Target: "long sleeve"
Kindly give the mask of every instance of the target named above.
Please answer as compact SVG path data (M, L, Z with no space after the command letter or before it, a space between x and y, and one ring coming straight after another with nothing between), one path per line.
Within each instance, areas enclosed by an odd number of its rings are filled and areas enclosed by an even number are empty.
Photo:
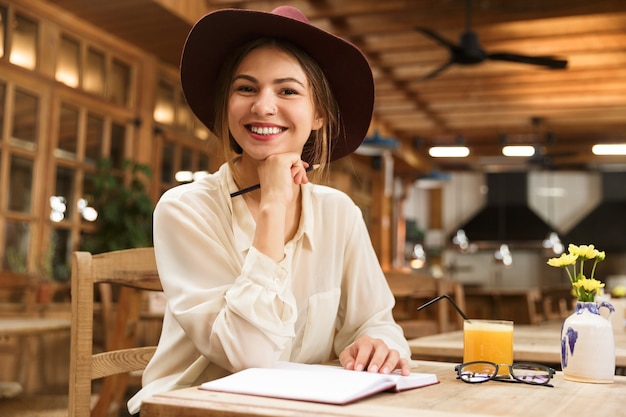
M401 328L394 322L392 311L395 301L379 263L360 211L355 205L354 209L353 222L350 226L351 231L345 247L343 275L340 308L338 312L338 319L342 324L335 338L335 350L339 352L360 336L366 334L374 338L379 338L385 341L390 348L398 350L402 357L409 359L411 354Z
M230 372L253 366L268 366L279 360L307 363L321 363L338 354L363 334L382 339L405 358L410 359L408 344L391 314L394 301L373 249L361 212L348 196L331 188L310 184L302 185L302 216L296 235L284 246L285 258L277 263L251 246L256 225L243 200L229 197L235 186L225 164L218 172L201 181L177 187L165 193L157 205L154 218L154 243L159 273L167 300L161 336L155 355L144 372L142 389L129 403L129 409L137 411L142 398L155 393L190 385L210 375L207 370L213 365Z
M252 366L268 365L277 360L294 335L294 323L297 312L287 269L257 251L252 246L242 254L233 244L229 213L223 210L224 205L208 210L204 207L196 206L196 200L190 200L178 194L175 199L167 197L161 200L155 211L154 223L155 247L159 271L171 314L180 325L201 354L217 365L233 371ZM212 202L208 199L201 203L206 205Z

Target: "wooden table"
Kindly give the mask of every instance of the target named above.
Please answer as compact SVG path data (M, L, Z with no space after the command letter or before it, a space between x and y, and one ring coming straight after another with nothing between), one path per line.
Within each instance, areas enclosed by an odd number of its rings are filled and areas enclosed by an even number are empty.
M560 364L560 341L561 323L555 322L539 325L514 325L514 360L535 362L549 364ZM463 354L463 331L453 331L409 340L409 344L414 359L442 360L461 363ZM626 333L615 333L616 361L616 367L626 367Z
M22 338L34 336L38 337L51 332L64 331L69 331L71 327L71 320L67 319L28 317L21 317L19 318L0 318L0 339L4 338L15 337ZM26 383L28 373L26 367L30 362L39 364L38 377L42 379L44 386L46 382L45 368L43 365L45 349L41 340L39 340L39 348L37 353L32 353L38 357L27 357L31 351L30 346L18 345L22 351L19 353L20 359L18 365L19 374L18 381L14 382L0 382L0 398L14 396L22 392L26 384L26 391L31 391Z
M181 417L204 416L223 417L246 416L273 416L277 417L312 416L357 417L397 417L410 416L431 417L466 417L489 416L524 417L532 416L557 417L573 415L580 416L623 416L626 402L626 377L616 376L614 384L590 384L566 381L558 371L553 382L554 388L491 381L480 384L468 384L456 379L453 363L415 361L418 365L415 371L437 373L439 384L399 393L382 393L348 405L340 406L244 395L202 391L194 387L156 395L143 402L140 417Z
M0 337L36 335L54 331L69 330L71 326L71 320L67 319L25 317L23 318L0 318Z

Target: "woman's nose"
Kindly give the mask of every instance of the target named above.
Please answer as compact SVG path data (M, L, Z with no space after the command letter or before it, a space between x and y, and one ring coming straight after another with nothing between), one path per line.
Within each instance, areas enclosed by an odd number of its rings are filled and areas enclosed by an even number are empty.
M270 93L264 92L259 95L255 101L252 106L251 111L260 115L277 115L277 109L275 101L273 97Z

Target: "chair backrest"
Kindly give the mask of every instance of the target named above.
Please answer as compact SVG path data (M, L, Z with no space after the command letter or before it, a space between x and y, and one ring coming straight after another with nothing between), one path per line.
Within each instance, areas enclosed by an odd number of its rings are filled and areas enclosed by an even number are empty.
M463 321L462 317L447 300L440 301L435 305L430 306L427 311L417 312L416 308L438 296L446 294L451 297L462 311L466 311L465 295L462 283L446 278L436 278L431 275L413 272L397 271L386 271L385 275L390 288L396 300L396 305L394 309L394 318L403 329L407 338L411 338L454 330L463 329Z
M87 417L91 415L90 405L92 380L120 374L143 370L154 353L156 346L134 347L135 336L141 305L138 290L163 291L157 272L154 250L150 247L123 250L93 255L87 252L74 252L72 260L71 291L72 316L71 335L69 398L68 410L70 417ZM118 310L115 324L113 342L107 341L107 351L93 355L94 306L94 285L103 283L116 284L121 287L118 304Z

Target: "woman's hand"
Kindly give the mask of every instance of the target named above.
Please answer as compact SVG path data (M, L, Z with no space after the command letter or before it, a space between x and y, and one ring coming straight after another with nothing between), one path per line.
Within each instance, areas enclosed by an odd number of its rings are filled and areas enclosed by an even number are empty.
M291 204L293 197L294 185L304 184L308 182L306 170L308 164L300 159L300 155L293 153L286 153L273 155L260 162L257 168L261 187L261 193L262 199L273 201L282 201L286 204Z
M409 375L410 369L407 359L400 358L399 352L390 348L380 339L375 339L364 334L343 351L339 356L339 361L344 368L349 370L364 371L387 374L397 369L401 371L402 375Z
M308 182L306 171L308 164L300 159L300 155L295 153L286 153L273 155L258 163L257 170L261 186L261 195L256 216L257 224L253 242L253 246L266 255L278 262L284 257L284 243L291 238L297 229L300 218L297 185Z

